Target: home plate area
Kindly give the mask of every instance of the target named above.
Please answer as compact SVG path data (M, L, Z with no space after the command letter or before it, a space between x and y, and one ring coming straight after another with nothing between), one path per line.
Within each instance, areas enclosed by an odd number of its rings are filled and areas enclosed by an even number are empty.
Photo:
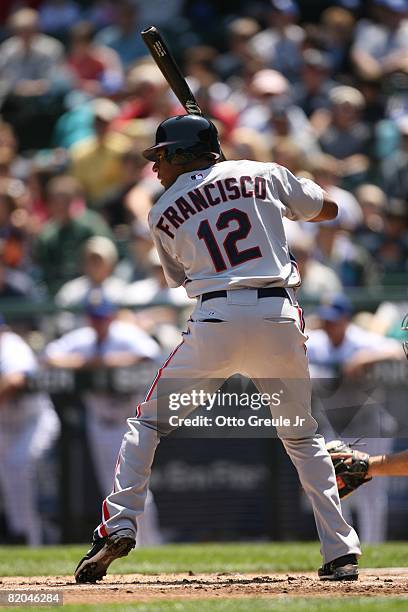
M111 574L95 585L77 585L71 576L40 577L4 577L0 582L0 590L12 590L58 591L63 593L64 604L151 602L157 600L239 598L251 597L278 598L283 596L300 597L338 597L351 596L380 597L406 595L408 591L408 568L377 568L360 570L360 577L358 581L350 582L341 582L319 581L315 573L304 572L300 573L248 574L227 573L207 574L195 574L191 573L150 575L140 574Z

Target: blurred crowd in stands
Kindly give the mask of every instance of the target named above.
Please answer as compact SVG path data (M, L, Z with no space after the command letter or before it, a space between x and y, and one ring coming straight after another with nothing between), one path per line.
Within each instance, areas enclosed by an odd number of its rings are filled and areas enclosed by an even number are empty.
M113 300L132 307L158 299L185 302L182 292L167 291L148 232L147 213L162 189L140 151L153 140L156 126L166 116L184 113L148 54L139 31L154 22L167 37L205 114L216 122L227 158L247 158L284 164L295 174L314 178L340 204L339 218L310 229L287 221L290 247L299 264L303 279L302 295L316 297L353 288L369 289L384 285L406 285L408 268L408 0L344 0L298 4L293 0L266 0L214 3L207 0L148 2L144 0L77 2L72 0L10 1L2 2L0 62L0 298L15 297L36 300L53 299L62 306L77 306L90 287L103 285Z
M146 214L161 190L139 152L152 140L156 124L166 116L182 112L144 47L139 31L152 20L170 30L170 40L181 29L175 51L203 109L218 125L227 157L274 161L288 166L295 174L311 176L334 196L340 206L340 217L303 241L304 235L293 236L293 246L305 268L305 292L375 285L408 275L407 243L408 63L408 6L405 0L373 0L366 4L363 18L358 19L358 3L345 1L322 10L318 23L300 22L300 10L293 0L258 1L250 8L238 2L235 14L220 15L210 2L148 2L128 0L95 2L84 6L70 0L48 0L33 8L10 8L3 25L3 39L0 49L0 145L2 262L5 267L4 295L44 291L52 296L83 271L82 248L86 240L98 234L117 242L146 240ZM147 275L146 261L135 260L128 267L139 280ZM210 25L220 19L218 39L209 43L204 21Z
M32 304L53 303L72 312L59 316L56 324L33 315L18 324L38 353L45 343L79 325L77 313L92 289L102 289L105 299L122 308L116 316L152 335L165 355L176 345L180 320L176 309L192 307L183 289L168 289L148 229L147 214L163 189L140 152L152 143L158 123L168 116L184 113L144 46L139 31L154 23L164 33L205 114L217 125L226 158L276 162L289 168L295 175L311 177L339 203L339 215L335 220L314 225L285 222L290 248L298 263L303 282L299 297L318 301L323 296L359 290L374 296L379 287L406 287L408 278L408 0L298 0L116 0L2 0L0 10L0 308L10 300ZM388 300L357 320L365 329L398 336L407 305Z

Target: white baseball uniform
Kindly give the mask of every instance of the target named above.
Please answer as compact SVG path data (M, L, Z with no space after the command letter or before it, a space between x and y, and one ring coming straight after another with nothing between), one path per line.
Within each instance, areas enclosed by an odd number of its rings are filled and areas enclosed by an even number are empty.
M222 162L208 168L182 174L150 210L149 224L170 287L184 285L189 297L197 297L197 304L182 340L160 369L135 418L128 419L129 429L123 440L112 492L103 503L103 519L96 532L102 537L123 528L136 529L136 518L142 513L154 454L160 436L171 428L157 418L157 405L165 391L160 381L183 380L183 393L192 390L198 379L204 392L215 392L220 380L239 373L252 379L260 391L272 395L277 377L292 382L292 394L279 406L270 405L272 416L288 418L291 425L278 425L277 432L298 472L302 484L313 506L324 563L349 553L360 554L358 536L342 517L333 468L322 437L316 434L317 425L310 413L310 385L301 314L293 289L301 283L297 267L288 250L282 218L309 220L317 216L323 205L323 191L312 181L296 178L286 169L277 165L243 160ZM179 418L188 415L195 407L188 405L178 412ZM296 416L304 419L303 428L295 427Z
M135 406L140 399L136 394L127 395L111 393L87 391L83 397L87 413L87 433L95 470L101 492L105 496L111 491L115 465L122 439L127 429L126 421L129 416L134 414ZM76 354L89 358L117 353L129 353L137 357L157 360L160 350L156 342L147 334L134 325L120 321L113 321L109 327L108 336L98 345L95 330L89 326L75 330L50 343L45 350L45 358L61 355ZM161 542L158 526L157 511L150 490L147 499L146 512L138 520L137 545L155 545Z
M308 344L308 356L311 367L312 377L337 377L336 371L361 350L368 349L374 353L390 348L401 348L398 341L365 330L353 324L349 324L342 343L335 347L326 332L321 329L311 331ZM352 510L356 511L361 540L366 543L376 543L384 541L386 537L388 506L388 498L387 491L388 479L380 478L373 478L371 482L367 483L347 499L342 501L342 510L345 517L352 522ZM361 450L366 451L372 455L387 454L392 450L392 437L373 437L378 425L378 411L373 409L372 419L365 411L363 417L353 426L361 428L355 434L354 438L344 438L346 442L351 442L359 437L363 437L365 445ZM381 424L383 428L387 426L387 420L392 418L386 413L381 413ZM328 428L324 433L327 439L339 437ZM355 386L352 395L351 405L355 404ZM366 431L369 437L365 438Z
M59 434L60 428L59 420L48 395L44 393L26 393L20 392L10 399L0 401L0 492L2 496L9 530L14 535L24 536L30 546L37 546L43 543L41 518L37 506L36 464L52 446ZM37 361L31 349L21 337L10 331L0 331L0 377L15 373L21 373L31 376L38 370Z

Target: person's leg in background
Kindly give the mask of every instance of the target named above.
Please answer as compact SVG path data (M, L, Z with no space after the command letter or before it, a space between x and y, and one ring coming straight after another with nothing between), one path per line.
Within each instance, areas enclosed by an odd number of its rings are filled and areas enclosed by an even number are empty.
M388 486L389 480L386 478L374 478L356 491L348 498L342 501L343 514L348 513L347 516L351 515L351 510L354 510L357 518L359 534L362 542L371 544L384 542L386 540L388 515ZM363 450L371 455L379 455L388 454L392 448L392 438L365 438Z
M38 546L42 544L42 532L41 519L38 509L36 473L36 463L51 446L55 442L60 430L59 421L54 409L41 411L22 423L20 431L15 431L7 437L7 429L4 428L0 439L2 448L0 466L0 478L3 494L7 520L11 533L25 537L27 543L31 546Z

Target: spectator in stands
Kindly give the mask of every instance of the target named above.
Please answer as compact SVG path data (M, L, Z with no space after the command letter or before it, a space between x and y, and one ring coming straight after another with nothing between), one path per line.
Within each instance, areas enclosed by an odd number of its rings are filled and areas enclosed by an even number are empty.
M217 82L217 76L215 68L215 60L218 54L217 50L213 47L210 46L200 45L188 49L185 55L184 60L185 71L186 75L196 81L199 87L203 87L207 90L212 85Z
M376 12L376 19L363 21L356 27L354 42L352 49L352 57L355 69L358 74L367 78L380 78L400 68L405 60L408 49L408 15L406 0L372 0L372 5Z
M380 275L376 260L368 252L365 248L353 241L349 234L341 225L341 220L337 223L319 228L316 237L316 243L317 247L314 254L319 260L331 266L337 273L344 287L361 287L378 286Z
M77 277L81 274L81 250L87 240L94 236L101 235L110 236L109 229L101 217L92 211L87 210L83 198L80 184L74 177L66 175L56 177L50 180L47 187L47 201L49 209L49 220L45 224L36 241L35 248L36 261L42 278L51 293L55 293L66 282Z
M355 88L341 85L334 88L330 91L331 113L329 123L325 129L320 133L319 142L323 151L341 161L342 175L347 176L364 172L368 170L371 137L369 127L359 119L365 104L362 94Z
M153 23L154 23L165 28L171 29L173 22L177 22L177 19L180 15L184 4L183 0L171 0L171 3L167 0L154 0L154 3L150 0L138 0L137 4L140 18L140 23L145 27Z
M239 114L237 108L228 99L229 88L224 84L217 82L208 87L199 85L198 81L193 77L190 83L199 106L202 110L203 114L211 119L217 126L220 138L220 140L228 140L232 131L237 125ZM174 115L184 112L179 104L173 113ZM222 96L217 96L221 89L227 89Z
M384 146L389 144L382 133L375 129L377 125L381 126L386 122L385 118L386 114L386 103L387 99L384 93L384 84L381 79L365 79L361 78L356 81L356 87L362 94L365 101L365 105L361 117L362 121L368 124L377 141L375 145L377 149L374 154L375 158L380 157L384 150Z
M334 72L341 75L348 74L351 72L351 65L350 54L355 24L355 18L346 5L342 6L331 6L323 11L320 20L320 31L323 40L322 45L329 58L331 67Z
M124 312L122 315L126 320L133 321L147 332L156 338L165 351L171 350L177 342L179 334L178 324L179 318L179 310L173 307L185 308L185 313L182 317L183 321L188 317L196 300L189 299L183 287L173 288L168 287L156 249L152 247L147 256L147 262L149 266L149 274L143 279L129 284L124 293L124 303L131 307L144 307L135 313Z
M354 234L359 243L367 249L372 255L378 244L378 236L383 232L385 219L384 218L385 212L387 205L387 196L378 186L371 184L362 184L355 192L355 196L360 206L362 212L363 218L356 228Z
M0 238L2 246L3 261L8 265L15 268L20 266L23 262L25 246L25 242L23 233L16 224L13 217L17 210L17 205L16 201L7 185L0 185Z
M238 127L229 134L228 142L223 143L223 150L227 159L249 159L262 162L272 161L271 153L268 139L254 129L243 127Z
M149 251L147 258L151 271L149 276L145 279L136 281L128 285L124 293L124 302L131 306L142 304L146 305L153 301L166 303L167 302L177 305L185 305L194 303L191 299L187 297L184 287L169 288L161 265L157 251L154 248Z
M38 546L44 543L42 525L38 505L38 482L36 468L39 461L54 444L59 434L60 426L58 418L47 394L40 392L24 392L28 381L38 370L37 361L31 349L22 338L8 329L1 317L0 319L0 490L6 517L8 534L5 542L11 544L28 544L32 546Z
M159 347L147 334L134 325L116 319L116 308L99 289L93 289L87 296L85 308L88 319L88 325L75 330L50 343L45 349L44 360L49 366L57 368L67 368L79 371L133 366L143 361L151 362L152 370L159 353ZM105 497L111 489L115 466L122 439L127 429L126 419L135 414L135 408L142 398L144 391L130 394L89 390L84 393L83 399L86 410L87 434L101 495ZM157 511L150 493L144 514L138 519L138 530L137 541L138 545L157 545L161 540L157 522Z
M109 191L121 185L122 175L121 156L130 148L131 140L125 136L110 130L110 125L119 112L119 107L110 100L103 98L98 98L93 101L92 106L94 117L94 124L95 136L76 143L70 150L71 162L71 171L73 175L80 183L90 206L96 207L98 201Z
M61 98L70 85L69 75L64 66L64 48L59 41L39 32L38 13L33 9L21 8L10 17L9 26L13 35L0 45L0 102L3 101L3 118L12 123L18 134L18 138L21 148L45 146L41 143L46 143L42 129L49 135L52 128L46 125L45 117L51 122L61 110ZM38 128L39 117L43 117L43 124ZM38 125L32 125L34 117ZM30 134L24 133L30 129Z
M309 330L307 348L312 378L345 376L352 380L358 378L367 366L386 359L404 359L402 347L399 342L364 330L351 323L352 308L350 302L343 295L336 295L316 311L321 321L321 329ZM352 523L351 508L355 509L357 513L359 533L361 540L369 543L382 542L386 537L387 508L388 504L386 486L383 482L378 483L374 479L348 500L342 501L342 511ZM378 420L381 416L375 406L372 406L372 420L365 411L358 432L358 406L353 417L354 431L357 435L367 433L371 436L367 440L367 451L374 455L390 451L391 438L380 438L373 437L378 430ZM355 387L353 386L353 397L351 404L344 403L347 406L355 407ZM346 387L341 399L342 403L348 400Z
M384 214L385 215L383 232L377 234L377 243L373 251L373 255L381 271L382 275L381 279L383 284L406 284L408 277L408 205L406 201L395 199L391 199L386 208Z
M295 104L300 106L313 124L313 114L320 109L330 109L330 99L329 95L335 84L330 77L331 68L329 56L318 49L306 49L303 53L302 57L301 80L294 86L293 99Z
M259 56L263 58L267 66L282 73L291 81L297 81L299 71L301 64L301 46L304 36L304 32L302 28L296 24L299 16L299 10L295 0L270 0L269 6L266 13L266 17L268 24L267 28L254 36L252 40L252 45Z
M288 168L295 176L302 174L309 168L309 162L307 161L305 152L301 150L297 144L295 139L291 137L283 137L276 140L272 146L271 149L273 161Z
M0 81L3 94L10 92L17 96L28 97L40 96L48 92L59 77L59 71L64 59L64 50L62 44L49 36L39 33L38 13L34 9L25 8L17 11L10 17L9 26L13 35L0 45Z
M119 0L114 3L115 19L115 23L104 28L96 35L95 42L99 45L103 45L111 48L118 54L125 69L127 69L137 60L148 55L148 51L140 35L140 31L149 24L141 24L138 17L137 4L129 0Z
M249 58L251 58L254 52L251 48L251 40L259 31L259 25L256 20L246 17L233 19L227 26L227 37L228 51L215 57L214 66L222 82L242 76L244 68Z
M114 228L118 226L128 224L139 219L146 222L148 213L159 193L155 182L150 179L146 174L146 161L141 155L139 146L136 146L124 153L121 159L122 169L122 180L120 185L106 194L102 199L98 201L98 208L102 213L110 226Z
M138 64L127 73L125 88L126 97L118 115L114 122L114 127L118 129L125 127L131 121L135 119L142 119L153 118L152 124L156 125L156 120L160 121L171 114L171 102L170 98L167 94L168 90L168 86L166 81L156 65L151 61L144 61Z
M82 14L94 24L97 30L99 30L109 25L114 21L115 15L115 11L114 6L112 0L98 0L92 4Z
M297 262L302 283L300 289L300 295L309 298L315 298L327 295L334 295L342 292L342 283L335 271L331 268L313 257L314 243L313 237L299 229L299 232L290 243L290 250Z
M77 23L70 31L70 49L67 60L69 66L75 77L74 86L92 96L98 96L115 93L123 87L124 76L120 58L113 49L99 45L93 43L94 28L91 22L82 21Z
M30 163L26 179L26 184L29 195L30 207L30 229L33 235L37 235L40 231L42 227L49 217L49 212L47 204L46 188L49 181L61 171L60 167L51 162L49 158L42 159L41 156L36 156Z
M362 221L362 212L358 202L354 196L348 191L338 186L342 175L342 167L338 160L330 155L325 154L321 154L312 157L309 161L309 167L315 181L324 189L328 191L332 198L338 203L342 224L346 228L353 231Z
M264 132L267 130L270 117L269 103L275 99L287 101L290 89L290 85L287 79L280 73L274 70L262 69L255 73L248 84L247 90L245 93L245 104L240 110L240 125L254 129L260 132Z
M40 296L39 291L32 279L25 271L16 269L7 264L6 245L0 239L0 300L10 298L26 298L29 300L38 300Z
M80 18L80 9L77 3L72 0L43 0L40 5L39 10L39 15L41 30L46 33L65 41L68 30L73 27Z
M27 227L29 219L26 204L26 197L27 193L23 184L20 180L7 178L0 179L0 238L3 263L10 268L19 269L23 269L28 266L30 259L28 236Z
M380 171L381 177L381 185L384 190L389 196L403 199L408 201L408 115L404 115L398 123L400 138L400 146L396 152L383 160Z
M95 137L95 126L94 99L90 98L89 95L77 90L73 90L65 99L66 111L58 119L54 127L53 134L53 144L58 150L63 149L69 150L76 144L82 141Z
M294 137L298 146L309 153L319 151L313 132L306 116L302 109L290 102L290 86L288 81L282 74L273 70L265 69L259 71L254 75L249 84L246 106L241 112L238 125L257 130L270 139L286 136Z
M17 156L18 145L14 129L12 125L1 120L0 121L0 153L3 164L2 176L12 177L17 175L20 168L21 160Z
M297 145L304 155L310 155L317 154L320 150L311 125L300 107L290 104L288 100L282 99L275 99L270 102L270 116L269 121L270 135L273 136L275 141L285 139L292 139Z
M379 279L379 272L376 260L369 253L364 247L353 241L352 235L348 229L347 222L344 225L341 213L335 221L320 223L315 236L315 248L312 256L322 263L329 266L336 272L344 287L361 287L378 285Z
M131 283L151 277L152 267L148 257L153 247L153 242L147 222L136 221L131 224L131 232L127 255L119 263L115 271L115 275L127 282Z
M100 288L109 301L120 304L123 300L126 287L126 283L119 278L113 276L113 271L116 265L118 258L118 254L115 245L109 238L102 236L96 236L87 240L83 248L83 275L68 282L62 286L55 297L56 304L66 308L77 307L83 304L90 291L94 289Z

